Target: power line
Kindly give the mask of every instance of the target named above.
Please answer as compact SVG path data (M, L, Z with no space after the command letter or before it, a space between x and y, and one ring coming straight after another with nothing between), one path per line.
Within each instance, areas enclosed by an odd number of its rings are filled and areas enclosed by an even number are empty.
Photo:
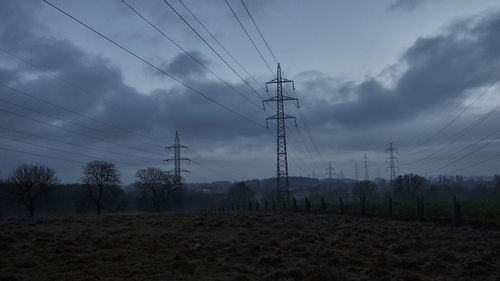
M143 58L131 51L122 45L116 42L88 25L60 8L56 6L47 0L40 0L47 4L60 12L69 18L83 26L89 30L95 33L106 40L127 53L133 56L144 63L153 68L162 74L169 77L173 80L206 99L232 113L260 127L265 127L257 122L249 118L234 110L229 107L222 104L198 90L190 86L181 80L177 78L169 73L161 69L157 66Z
M111 124L107 125L107 122L103 122L101 121L86 115L56 104L37 97L26 92L6 85L0 82L0 86L10 90L24 96L38 101L71 113L85 118L92 121L110 126L115 127L115 126ZM2 100L3 102L32 111L36 112L39 114L64 121L60 118L49 115L36 110L25 107L6 100ZM112 136L121 138L123 137L109 132L100 130L70 121L65 121L81 127L82 127L102 133L112 135ZM132 141L143 144L148 145L157 145L140 141L132 140Z
M216 50L204 39L201 35L184 17L169 3L165 0L163 0L164 3L173 10L178 17L200 38L204 43L207 47L209 47L224 64L229 67L231 71L237 75L260 99L262 99L262 96L244 79Z
M30 145L39 147L56 151L60 152L74 155L88 158L93 159L97 159L106 160L106 159L98 157L92 157L88 155L76 152L66 150L53 147L39 144L31 142L20 140L6 136L4 136L0 135L0 138L8 140L13 142ZM142 164L133 164L119 161L111 160L111 162L118 164L135 167L136 166L142 166Z
M0 102L2 102L20 108L45 116L51 118L79 127L89 130L119 138L123 137L112 133L84 125L78 123L73 121L63 119L56 116L44 113L38 110L23 106L13 102L3 99L0 98ZM151 144L139 141L134 140L130 140L130 141L149 146L154 144Z
M209 35L224 51L246 74L247 75L260 87L265 91L265 89L261 82L257 81L255 77L249 73L249 72L229 51L213 34L206 26L191 10L182 0L178 0L179 4L180 2L189 13L202 27Z
M241 2L254 25L259 34L261 38L264 42L268 50L276 63L278 63L278 60L271 49L269 45L265 39L262 33L253 18L249 10L243 0L241 0Z
M112 144L118 146L141 152L146 152L130 146L129 146L110 141L107 140L102 138L93 136L75 131L59 126L46 122L41 121L27 116L24 116L21 114L7 110L0 108L0 111L16 116L20 118L34 122L48 126L49 126L78 135L97 140ZM147 152L145 153L152 154L154 153Z
M257 104L242 93L214 72L207 66L197 58L190 53L186 50L160 29L156 26L133 7L124 0L119 0L133 12L167 39L184 53L201 66L205 69L220 81L239 95L252 104L256 107L260 109L260 108Z
M499 105L481 116L469 126L465 128L458 132L446 141L446 143L440 148L430 153L424 157L410 163L408 164L413 164L419 162L429 159L429 160L436 159L435 156L440 152L444 150L478 126L483 122L493 115L500 107Z
M51 138L44 136L34 134L25 132L18 130L1 126L0 125L0 129L13 132L38 139L45 139L54 142L67 145L84 148L90 150L108 153L111 154L123 156L128 157L138 158L156 161L161 161L161 159L148 157L137 155L120 152L117 152L88 146L59 140Z
M0 147L0 150L8 151L13 152L24 154L26 154L40 157L47 158L51 159L64 161L76 163L81 164L86 164L85 162L74 160L67 159L58 157L41 154L24 151L2 147Z
M497 153L486 159L476 162L473 164L450 171L447 173L453 173L464 169L468 169L485 163L490 161L498 157L500 157L500 153Z
M458 158L436 169L433 169L432 173L433 172L446 168L456 163L481 150L492 143L500 139L500 136L494 138L473 150L466 154L461 157ZM427 174L431 172L428 172L424 174Z
M483 96L500 80L500 76L498 76L492 81L486 89L482 92L468 105L456 116L447 123L442 127L440 128L433 134L418 145L419 146L421 146L427 143L431 140L449 127L459 118L468 110ZM410 149L410 151L406 153L412 153Z
M94 118L86 116L83 117L99 123L103 124L107 126L134 134L151 140L159 142L163 142L162 140L145 135L129 129L125 128L100 120L95 120ZM50 76L50 73L22 58L4 49L0 48L0 52L1 51L10 56L37 70L42 72ZM89 91L63 78L59 77L55 77L54 79L65 85L77 90L88 95L91 95ZM107 102L111 105L115 107L119 108L124 111L131 111L127 108L125 108L114 103L106 97L101 98ZM146 120L141 118L144 122ZM140 117L139 115L134 117ZM46 101L41 101L44 102Z
M248 38L251 42L253 46L256 50L263 61L273 76L275 75L272 69L258 48L241 21L240 20L235 12L227 0L224 0L234 16L245 33Z

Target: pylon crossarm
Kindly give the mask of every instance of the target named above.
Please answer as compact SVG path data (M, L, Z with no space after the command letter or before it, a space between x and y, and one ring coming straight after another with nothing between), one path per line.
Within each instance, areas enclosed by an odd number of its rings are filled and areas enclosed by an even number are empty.
M263 103L268 102L275 102L278 100L274 97L272 98L271 98L263 100Z
M288 101L293 100L295 101L299 99L297 98L291 97L289 96L283 95L283 101Z

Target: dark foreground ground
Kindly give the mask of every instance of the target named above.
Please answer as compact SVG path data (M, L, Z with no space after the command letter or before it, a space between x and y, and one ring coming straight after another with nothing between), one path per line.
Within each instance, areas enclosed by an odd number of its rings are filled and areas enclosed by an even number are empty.
M0 221L0 280L500 280L500 232L453 227L428 223L398 222L373 218L345 217L334 215L309 214L170 214L166 215L142 215L33 219L10 219Z

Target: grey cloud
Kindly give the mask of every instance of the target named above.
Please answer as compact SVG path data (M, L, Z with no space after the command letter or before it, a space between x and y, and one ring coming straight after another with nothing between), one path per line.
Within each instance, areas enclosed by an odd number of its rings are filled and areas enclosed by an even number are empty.
M500 13L496 12L480 16L483 19L471 25L471 21L466 20L455 24L447 33L438 36L418 39L413 45L404 52L399 63L406 65L406 69L395 82L393 87L387 87L375 77L368 78L361 82L354 85L351 81L331 89L332 95L345 95L346 90L358 98L355 100L336 104L321 102L313 103L309 114L315 115L318 124L326 124L319 121L326 116L331 124L339 124L348 128L362 128L370 126L379 126L395 122L404 122L419 115L441 108L446 103L460 104L472 90L478 90L489 83L497 76L500 63L500 53L493 50L500 50L500 41L497 35L500 18Z
M183 77L196 78L203 77L206 73L206 69L192 58L188 55L184 53L180 53L170 60L168 64L164 64L162 68L166 70L175 76L179 77ZM204 58L200 52L196 51L189 51L190 56L191 55L204 65L208 67L210 64L210 60Z
M426 0L396 0L387 8L390 10L402 10L411 11L415 9L425 1Z

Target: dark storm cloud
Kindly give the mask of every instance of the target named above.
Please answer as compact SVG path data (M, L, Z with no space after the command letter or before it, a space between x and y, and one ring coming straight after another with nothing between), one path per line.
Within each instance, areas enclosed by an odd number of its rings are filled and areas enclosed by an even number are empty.
M317 121L321 120L327 116L327 122L341 125L348 128L362 128L372 126L382 126L392 122L403 122L420 115L442 107L447 103L461 103L474 90L478 91L480 87L487 85L497 77L500 64L500 41L497 34L500 29L500 13L496 12L475 18L480 20L466 20L456 23L444 34L437 36L419 39L409 48L404 53L399 64L406 67L392 87L387 86L376 78L368 78L359 83L350 82L338 85L331 89L332 95L337 97L348 96L357 97L352 101L333 103L315 101L310 108L314 108L309 114L314 115ZM328 87L328 82L320 79L315 82L323 83L323 87ZM316 122L322 125L326 122ZM308 87L305 92L309 91Z

